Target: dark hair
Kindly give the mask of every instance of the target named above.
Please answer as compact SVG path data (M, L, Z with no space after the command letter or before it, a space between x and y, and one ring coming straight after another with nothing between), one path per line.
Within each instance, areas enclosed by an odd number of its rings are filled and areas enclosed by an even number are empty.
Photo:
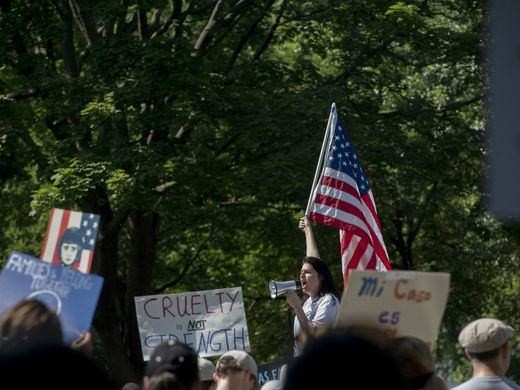
M218 361L215 371L219 377L224 378L228 377L231 373L236 372L244 371L246 369L241 366L233 356L222 356ZM251 377L255 383L255 385L258 383L255 375L251 371L250 373Z
M77 227L71 227L66 229L62 235L59 242L58 254L61 261L61 248L64 243L70 243L78 245L78 251L75 258L74 262L76 262L80 259L81 251L83 247L84 243L83 242L83 238L80 229Z
M48 346L36 348L22 353L0 354L0 375L2 380L16 382L16 388L23 389L64 389L87 390L97 389L110 390L117 388L106 372L93 361L82 353L65 346Z
M468 350L468 355L469 355L471 359L475 359L481 361L487 361L495 359L499 354L500 349L505 343L499 347L492 350L478 353L470 352Z
M0 318L0 350L3 352L12 352L29 350L34 348L51 345L63 345L63 337L61 325L59 318L54 311L49 308L43 303L37 300L30 299L21 301L4 312Z
M356 388L377 389L382 388L390 390L404 389L404 384L396 361L387 351L373 342L343 329L336 328L306 344L302 354L289 363L284 388L286 390L327 389L337 388L337 383L347 380L350 388Z
M322 276L322 281L320 290L318 294L323 295L329 293L335 296L340 300L340 294L335 284L330 271L326 263L320 259L315 257L307 256L302 259L302 263L307 263L311 265L318 274Z
M214 380L204 380L206 381L201 380L201 390L209 390L213 384L215 384Z
M389 351L399 364L403 378L407 385L408 389L412 390L425 388L426 384L433 378L435 369L435 364L433 356L428 345L421 339L411 336L400 336L389 340ZM434 386L433 381L428 388L440 388L440 386ZM440 376L436 381L441 381Z
M216 370L215 370L220 377L227 377L232 372L237 372L245 370L238 364L238 363L234 357L230 356L225 356L221 358L220 358L217 365Z
M196 352L190 347L183 343L172 340L168 340L155 348L149 361L146 370L146 376L150 378L150 387L156 389L167 389L187 388L191 388L193 384L199 380L198 356Z
M187 383L184 384L180 382L176 374L168 371L163 371L150 377L148 388L150 390L180 390L191 389L191 384Z

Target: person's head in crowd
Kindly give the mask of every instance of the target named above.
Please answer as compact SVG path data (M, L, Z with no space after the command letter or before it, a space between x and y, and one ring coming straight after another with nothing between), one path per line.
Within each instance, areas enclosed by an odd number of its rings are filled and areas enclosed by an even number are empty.
M513 333L513 328L496 319L490 318L482 318L471 322L463 328L458 337L459 342L464 349L467 357L471 360L474 372L484 366L490 369L498 376L504 376L509 368L511 353L511 346L509 341Z
M287 364L283 364L280 369L280 376L279 380L283 383L281 384L285 383L286 378L287 374L288 365Z
M81 232L79 228L75 227L71 227L66 230L62 235L59 242L59 249L58 253L61 265L68 267L72 267L74 263L78 262L80 259L83 246L83 240Z
M404 384L397 363L388 351L369 340L352 333L345 329L336 328L322 336L308 343L305 347L302 354L291 362L288 367L284 385L284 390L327 389L337 388L339 384L348 383L348 388L385 389L404 389Z
M67 389L84 390L102 389L111 390L117 388L106 372L87 356L66 346L60 345L37 346L29 351L5 354L0 354L0 376L5 383L11 383L13 388L26 389L46 389L63 390Z
M286 376L287 372L287 364L283 364L280 368L280 374L279 379L273 379L263 383L262 387L261 385L261 390L283 390Z
M213 374L215 373L215 366L212 361L204 358L199 357L198 360L199 375L201 382L201 390L207 390L214 389L216 385L213 378Z
M390 348L392 338L385 331L381 329L376 327L357 324L345 326L338 327L338 331L348 332L348 333L365 339L375 344L382 349L386 349Z
M256 362L251 355L244 351L238 350L231 350L221 355L217 362L214 377L214 379L217 384L217 389L240 390L251 390L259 388L257 380L258 376L258 370Z
M433 356L427 344L422 340L418 338L409 336L402 336L390 340L390 351L397 361L406 384L406 390L416 390L420 389L429 390L448 390L447 383L435 373L435 364Z
M283 390L283 382L280 380L275 379L266 382L262 385L261 390Z
M315 326L311 327L307 330L301 330L298 334L296 338L297 342L302 346L304 346L310 342L322 336L328 332L332 327L330 326L323 325L321 326Z
M134 382L126 382L121 388L121 390L141 390L141 386L138 384Z
M335 295L339 300L340 296L339 292L335 284L331 273L327 264L319 258L310 256L307 256L302 259L302 265L300 275L300 280L303 292L313 298L324 295L328 293Z
M145 377L143 379L143 386L145 390L183 390L200 389L200 384L198 364L198 357L195 351L190 347L180 342L172 340L168 340L155 348L146 367Z
M33 348L52 345L63 345L63 334L59 318L55 312L49 308L43 303L37 300L30 299L21 301L5 311L0 318L0 351L5 352L12 352L28 350Z

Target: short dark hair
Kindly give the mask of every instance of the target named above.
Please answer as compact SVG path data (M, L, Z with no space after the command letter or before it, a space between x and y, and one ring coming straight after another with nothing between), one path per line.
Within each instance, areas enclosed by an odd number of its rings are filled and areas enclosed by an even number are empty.
M95 389L112 390L120 389L112 381L105 370L100 367L92 360L84 354L69 347L63 345L41 347L22 353L8 354L0 353L0 376L5 381L14 381L19 389L43 389L47 388L62 389L89 390ZM49 374L56 373L56 375Z
M228 377L231 373L235 372L244 371L246 368L241 367L237 361L233 356L224 356L219 359L216 369L217 376L224 378ZM254 379L255 384L258 384L257 379L254 373L250 372L251 377Z
M489 351L477 353L471 352L468 351L468 354L472 360L473 359L480 361L489 361L494 359L498 357L500 350L504 344L503 345L499 347Z
M230 372L235 371L243 371L243 368L240 367L236 361L236 359L231 356L225 356L220 359L216 368L216 372L217 372L219 376L226 377L228 376Z
M78 246L82 247L84 243L83 242L83 237L82 237L80 228L76 227L71 227L67 229L66 229L62 235L60 239L60 247L63 242L78 244Z
M60 238L58 249L58 254L61 261L61 248L64 243L70 243L78 245L78 253L76 254L76 258L73 262L77 262L80 258L81 251L84 245L83 238L80 228L76 227L71 227L66 229Z
M40 301L33 299L27 299L19 302L4 312L0 318L0 349L5 352L18 352L49 345L63 345L63 335L60 320L56 313Z
M311 341L305 346L302 354L289 363L284 386L284 390L322 389L337 388L337 383L345 378L346 367L348 370L348 376L349 388L400 389L405 388L397 362L388 351L371 341L344 329L337 328ZM377 374L374 376L374 367L377 367Z
M303 257L302 262L310 264L319 275L323 277L321 287L319 292L321 296L328 293L335 295L340 300L340 294L335 284L331 273L329 268L327 264L319 258L310 256L305 256L307 257Z
M198 357L196 352L189 346L183 343L173 340L169 340L157 346L154 350L147 365L146 371L146 375L154 384L154 388L163 388L161 384L168 383L182 385L191 388L191 385L199 380Z

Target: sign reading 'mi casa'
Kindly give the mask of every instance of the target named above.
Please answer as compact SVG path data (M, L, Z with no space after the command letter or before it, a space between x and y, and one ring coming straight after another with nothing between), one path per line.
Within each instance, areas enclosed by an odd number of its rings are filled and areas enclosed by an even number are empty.
M337 324L341 326L367 326L380 329L393 337L404 336L412 336L422 339L432 347L436 340L447 301L449 291L450 277L449 273L397 271L384 272L370 271L352 271L349 277L348 286L343 293Z

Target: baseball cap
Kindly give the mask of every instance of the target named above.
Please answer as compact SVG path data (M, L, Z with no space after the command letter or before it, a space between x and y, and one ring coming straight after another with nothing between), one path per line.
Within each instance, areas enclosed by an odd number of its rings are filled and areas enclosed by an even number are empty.
M215 365L210 360L203 358L199 357L198 360L199 376L201 381L209 381L213 380L213 374L215 371Z
M172 340L168 340L155 348L147 365L146 372L146 376L150 377L165 372L169 372L175 374L180 383L190 383L198 379L198 357L195 351L191 348L183 343Z
M256 379L258 374L257 365L255 361L247 352L239 350L231 350L221 355L217 362L216 366L218 370L223 360L228 359L232 361L226 366L236 367L244 370L248 370Z
M461 346L471 353L481 353L490 351L495 349L507 342L512 335L513 331L513 328L496 319L490 318L481 318L470 323L463 328L459 335L459 342Z
M261 390L282 390L283 388L283 382L280 380L271 380L266 382L262 385Z

